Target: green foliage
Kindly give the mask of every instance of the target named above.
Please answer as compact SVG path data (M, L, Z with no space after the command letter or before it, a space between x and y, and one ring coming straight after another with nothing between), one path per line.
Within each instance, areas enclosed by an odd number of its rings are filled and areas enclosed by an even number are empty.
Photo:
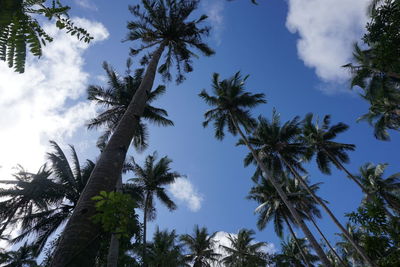
M118 239L122 236L126 237L129 236L129 230L132 226L135 227L138 225L138 219L136 215L134 210L137 206L135 202L130 195L125 194L118 192L109 192L101 191L99 195L92 198L95 202L95 205L97 213L92 218L95 223L99 223L102 227L105 232L109 232L117 235Z
M46 33L41 26L35 16L41 15L50 20L56 20L55 24L57 28L66 30L70 35L75 36L81 41L88 42L93 39L85 29L78 27L69 19L68 14L70 7L62 5L60 0L52 0L50 4L46 5L47 0L0 0L0 32L0 60L6 61L10 68L14 68L18 73L23 73L25 69L25 62L28 49L33 56L41 57L42 53L42 48L47 43L53 41L53 38Z

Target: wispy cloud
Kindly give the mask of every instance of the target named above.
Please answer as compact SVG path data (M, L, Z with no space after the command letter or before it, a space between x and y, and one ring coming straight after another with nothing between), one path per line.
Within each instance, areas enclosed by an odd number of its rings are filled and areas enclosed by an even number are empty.
M180 201L185 202L185 204L191 211L196 212L200 210L203 199L203 198L197 191L193 185L189 180L185 178L181 178L171 185L170 184L169 190L174 197Z
M363 30L367 21L367 12L366 10L369 0L354 0L350 1L346 0L309 0L305 1L301 0L288 0L289 10L286 23L287 28L293 33L297 33L299 37L297 44L297 48L300 59L304 61L305 65L314 69L319 78L325 83L344 83L349 77L349 73L340 66L350 62L352 53L353 43L359 40L362 35ZM325 91L331 90L335 91L341 87L328 85L327 87L321 86Z
M204 13L208 16L208 20L210 23L212 27L212 35L218 45L220 45L222 41L222 35L224 28L224 21L223 12L225 5L225 1L223 0L207 0L203 2L202 3L202 8Z
M97 6L90 0L75 0L74 2L78 5L82 7L83 8L91 10L96 11L98 10Z
M0 132L0 145L1 149L0 158L0 179L9 179L13 167L20 164L32 172L36 171L43 162L49 139L62 140L72 136L87 120L95 114L95 107L87 102L80 102L79 98L85 95L89 74L83 70L84 64L83 53L92 45L109 37L108 31L101 23L75 18L74 22L88 30L93 35L94 39L90 44L83 43L68 35L52 26L46 25L45 29L54 37L54 41L45 47L43 56L39 60L30 57L27 59L26 70L25 74L18 74L9 69L4 62L0 62L0 115L0 124L2 128Z

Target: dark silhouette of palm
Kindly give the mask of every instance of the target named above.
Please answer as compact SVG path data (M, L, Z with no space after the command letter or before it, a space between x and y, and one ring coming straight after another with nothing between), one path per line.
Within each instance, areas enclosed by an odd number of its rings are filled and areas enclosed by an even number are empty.
M202 126L207 126L209 122L214 121L215 134L216 138L221 140L224 136L224 132L225 128L234 135L239 134L243 143L247 146L254 161L258 167L255 177L263 176L266 179L267 174L271 174L261 157L247 138L241 128L244 127L245 131L249 133L257 122L251 116L250 109L260 104L265 102L263 94L252 94L245 92L245 81L247 78L242 79L240 73L236 73L232 78L223 81L219 81L219 75L214 73L212 85L214 95L209 95L204 89L199 96L213 108L205 113L205 120ZM278 182L273 175L269 175L269 179L297 222L309 239L319 256L321 260L326 266L330 266L330 263L322 249L294 207L280 187Z
M119 76L114 69L104 62L103 67L107 75L107 87L98 86L92 85L88 87L88 99L94 102L97 106L101 107L100 113L94 118L87 123L89 129L96 128L101 128L105 130L99 138L97 144L99 148L104 148L111 135L116 128L120 120L127 109L134 95L142 82L144 69L138 69L132 75L130 69L130 60L127 64L128 69L124 77ZM143 121L146 120L157 125L166 126L173 126L173 122L165 117L169 116L166 110L152 106L150 104L166 92L165 86L161 85L150 93L143 114L136 127L136 131L132 141L135 148L139 150L144 150L147 146L147 139L148 133L147 128Z
M0 253L0 262L1 266L6 267L23 267L21 266L37 267L39 266L35 260L36 256L34 247L26 243L17 249L19 250L4 252L6 253Z
M266 242L255 242L253 237L255 233L253 230L241 229L237 235L233 235L229 234L228 238L230 242L230 246L219 245L228 255L220 261L227 266L236 267L251 267L266 266L268 258L268 255L261 249L266 246Z
M187 263L192 264L191 266L196 267L210 267L212 262L218 262L220 255L214 251L214 243L213 239L216 233L210 235L205 227L199 228L199 226L195 224L193 235L187 234L180 236L180 241L189 249L190 253L185 255L185 259Z
M388 164L379 164L375 165L371 163L367 163L360 168L360 174L356 176L358 180L362 183L367 192L366 201L368 201L368 196L374 196L384 200L389 207L394 210L400 215L400 173L396 173L386 178L383 178L384 172Z
M52 266L62 264L66 261L73 260L79 263L81 259L95 259L94 247L88 245L98 234L101 229L92 223L91 218L96 212L92 198L102 191L113 191L117 183L123 166L130 143L137 132L137 126L142 116L153 85L157 70L167 79L171 78L170 70L173 65L177 66L177 83L184 80L183 72L192 72L192 58L198 57L194 51L198 51L206 56L211 56L215 52L201 39L209 34L209 28L200 26L208 16L203 15L198 19L190 20L189 16L196 10L199 4L199 0L142 0L142 5L131 6L130 10L137 19L128 23L129 33L126 40L142 42L141 46L137 49L132 49L130 53L135 54L155 46L157 48L145 56L141 62L148 65L140 85L104 149L99 159L83 194L79 202L76 210L86 212L84 217L81 213L75 212L67 224L60 242L53 259ZM166 51L164 60L158 68L161 56ZM86 253L80 253L76 256L77 252L85 247ZM87 230L82 231L83 227Z
M161 203L165 205L170 210L174 210L178 207L176 205L167 194L165 186L174 183L178 178L183 176L177 172L171 171L170 165L173 161L166 156L157 161L157 154L155 151L153 154L146 157L143 167L133 162L132 166L132 170L135 174L135 178L128 179L143 192L144 197L141 205L144 212L143 221L143 245L146 246L146 240L147 222L156 218L156 211L154 198L157 197ZM144 254L144 260L146 257Z
M361 247L353 240L343 225L339 221L323 200L316 196L299 172L306 172L302 165L302 161L307 158L309 151L307 145L300 137L301 131L299 118L297 117L282 124L279 116L274 109L271 122L261 116L258 118L258 124L252 135L248 138L248 142L254 147L255 153L249 153L245 159L245 164L258 163L257 159L253 155L259 155L261 161L265 163L270 173L281 173L286 170L294 176L300 184L325 211L354 247L371 266L376 266ZM241 139L238 144L245 144L246 140Z
M177 235L174 229L170 232L167 230L161 232L157 226L157 228L154 234L152 243L148 245L147 254L148 267L155 267L172 266L181 267L186 266L184 258L182 254L183 249L181 245L177 243Z
M22 229L19 235L10 241L14 243L22 241L32 235L36 236L34 242L36 246L37 252L41 251L45 245L48 239L71 215L76 205L93 168L94 168L94 163L88 159L85 165L81 166L76 152L73 146L70 146L72 159L71 164L62 150L56 142L51 141L53 152L47 154L50 166L45 165L40 169L38 173L34 174L22 170L15 175L17 181L5 181L9 184L14 184L14 187L7 189L1 189L1 197L12 197L0 203L1 210L12 208L7 214L2 213L2 217L5 221L4 228L10 223L14 225L20 223Z
M274 260L277 266L288 267L304 267L308 264L300 257L299 252L299 247L296 243L292 236L286 241L281 242L281 253L274 256ZM318 257L312 253L307 242L305 238L300 238L297 240L300 245L301 249L304 253L308 262L313 263L318 262Z
M212 120L215 131L215 137L221 141L225 135L225 127L231 134L236 135L238 131L234 124L234 120L248 132L255 126L255 121L252 117L249 110L261 104L266 103L265 95L261 93L257 94L253 94L246 92L244 86L248 76L242 78L242 77L239 71L235 75L228 79L220 81L219 74L215 73L213 74L212 85L212 95L209 95L206 90L203 89L199 95L212 109L208 110L204 115L205 119L202 126L206 127Z

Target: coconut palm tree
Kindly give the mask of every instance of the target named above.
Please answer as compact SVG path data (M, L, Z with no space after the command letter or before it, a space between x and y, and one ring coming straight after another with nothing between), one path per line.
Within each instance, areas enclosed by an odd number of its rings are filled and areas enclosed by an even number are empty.
M387 167L387 164L379 164L375 165L371 163L365 163L360 169L360 174L356 176L363 185L365 187L367 195L365 200L368 201L369 196L374 196L383 199L389 207L395 211L400 215L400 173L396 173L386 178L383 178L384 171Z
M170 165L173 161L166 156L157 161L157 153L155 152L151 155L147 156L143 167L133 162L133 171L136 177L130 179L143 193L144 197L143 202L141 205L143 209L143 259L146 260L146 239L147 221L155 219L156 215L156 211L154 197L157 197L163 205L164 204L171 211L177 208L176 204L171 200L166 191L165 186L174 183L178 178L183 176L177 172L172 172Z
M53 151L47 154L50 168L44 165L36 175L22 170L16 174L16 181L7 181L7 183L16 185L15 187L1 190L1 197L12 197L1 203L1 206L15 209L7 218L8 222L14 224L21 223L21 233L10 241L14 243L19 242L32 235L36 235L34 243L38 253L42 250L50 236L70 217L79 199L79 197L94 167L94 163L88 159L84 165L80 164L77 154L73 146L70 146L72 162L68 160L64 152L56 142L50 141Z
M93 101L97 106L101 107L101 112L87 123L88 129L99 128L105 129L103 133L98 139L97 146L103 149L119 122L140 85L143 78L144 69L137 69L132 75L130 68L132 63L128 59L126 75L122 77L116 73L114 69L105 62L103 63L103 67L107 75L107 87L92 85L87 88L88 100ZM165 117L169 116L166 110L152 106L150 104L166 92L165 86L159 85L156 89L152 90L149 96L142 116L139 120L138 125L135 126L136 132L131 142L137 150L141 151L147 147L147 139L148 133L147 128L143 121L144 120L163 126L173 126L173 122Z
M236 267L251 267L266 266L268 258L268 255L261 249L266 246L266 242L254 242L254 237L252 236L256 233L252 230L240 229L237 235L233 235L229 234L228 238L230 242L230 246L219 245L228 255L220 261L227 266Z
M185 255L186 262L190 263L194 267L210 267L212 262L217 262L220 256L220 254L214 252L214 243L213 239L216 233L209 234L206 227L199 228L199 226L195 224L193 236L189 234L185 234L180 236L180 240L190 251L190 253Z
M176 242L178 236L174 230L168 233L168 230L162 231L161 232L157 226L157 228L154 234L152 243L148 245L147 261L149 267L155 267L174 266L179 267L186 266L184 257L182 253L182 246Z
M258 183L252 187L247 198L254 200L260 205L254 210L258 215L257 226L259 230L264 230L269 222L273 221L275 233L281 238L283 238L283 223L285 223L291 234L298 246L299 250L304 262L309 266L311 266L301 248L292 226L296 224L290 212L281 199L272 185L268 180L263 179ZM308 220L314 216L321 217L320 212L315 202L309 194L300 186L296 180L289 178L290 174L288 173L283 173L278 176L282 189L288 197L288 199L295 207L304 220ZM319 184L314 184L309 187L315 192L319 189Z
M306 158L308 150L306 144L299 138L301 131L300 124L298 116L282 125L279 114L274 110L270 121L260 116L258 120L258 125L251 136L248 138L248 142L254 147L255 153L249 153L245 159L245 164L258 163L254 155L259 155L261 161L265 163L270 172L277 173L287 170L297 179L300 184L325 211L337 226L349 240L349 241L370 266L377 266L368 257L362 248L353 240L347 231L328 207L319 197L317 197L302 177L299 172L306 172L302 165L302 159ZM240 140L239 144L245 144L245 140Z
M8 267L21 267L26 266L33 267L37 267L39 266L35 260L36 256L35 251L37 250L31 245L26 244L28 243L24 243L18 250L14 251L10 251L2 253L0 253L0 262L1 266Z
M97 146L102 150L106 145L111 135L116 128L139 86L143 78L143 69L136 70L132 76L130 68L133 63L128 58L126 75L122 77L117 74L114 69L104 62L103 67L107 75L107 87L97 86L92 85L88 87L88 99L92 101L102 108L101 112L94 118L87 123L89 129L102 127L104 131L97 141ZM161 126L172 126L173 122L166 118L168 111L149 105L152 102L165 93L165 86L159 86L151 92L148 98L147 103L142 116L137 123L136 131L132 140L132 143L136 150L143 151L147 146L148 131L146 125L143 121L144 119ZM108 267L117 266L118 258L119 242L117 236L113 234L111 238L108 256ZM116 191L122 191L122 175L121 175L116 187Z
M263 94L253 94L246 92L244 87L247 77L242 78L239 72L228 79L220 81L218 74L214 74L212 83L213 91L213 95L209 95L204 89L199 95L212 108L204 114L205 120L202 125L205 127L213 120L215 131L215 137L220 140L225 136L224 132L225 128L234 135L239 134L243 141L250 151L257 163L259 169L258 174L266 177L269 172L265 164L260 158L256 151L243 132L241 126L246 132L250 132L257 122L251 117L250 109L255 107L260 104L266 102ZM294 207L289 201L287 197L280 187L278 182L272 174L268 178L289 210L295 220L301 228L309 240L319 256L321 260L326 266L330 266L330 263L322 249Z
M78 262L81 257L94 259L95 253L88 244L100 232L100 227L93 224L90 218L95 212L94 203L91 199L102 191L112 191L115 187L125 160L127 150L136 131L135 126L142 115L152 88L157 70L166 78L170 78L170 70L174 62L178 70L177 82L183 81L183 72L189 72L193 70L191 59L198 56L191 49L197 50L205 56L210 56L215 53L208 45L202 42L202 38L208 35L210 29L200 25L208 17L204 15L196 20L189 20L189 16L196 10L199 4L199 0L142 0L143 11L139 5L129 8L137 20L128 23L129 33L127 39L131 41L143 41L142 46L135 50L131 50L132 54L136 54L146 49L157 47L154 51L150 53L150 57L145 56L142 62L148 64L141 83L133 98L109 140L100 157L77 207L76 211L68 222L53 259L52 266L61 266L65 261L73 258ZM165 61L158 67L160 59L164 51L166 51ZM83 249L88 253L76 253Z
M318 257L311 253L309 246L307 243L306 239L302 238L303 239L298 239L297 243L300 244L300 250L293 236L286 241L281 242L281 254L275 255L274 259L276 266L289 267L302 267L307 266L307 263L308 262L313 263L317 261ZM303 258L299 256L299 250L304 252L306 259L308 261L304 262Z

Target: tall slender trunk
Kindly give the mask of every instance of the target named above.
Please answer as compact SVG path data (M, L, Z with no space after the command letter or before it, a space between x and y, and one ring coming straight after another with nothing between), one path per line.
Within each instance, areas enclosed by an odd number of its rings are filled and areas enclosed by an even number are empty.
M119 240L116 234L112 234L111 237L110 244L107 257L107 267L117 267L119 254ZM122 174L121 174L116 186L116 192L122 192Z
M134 127L143 113L144 108L153 84L156 73L158 63L166 44L162 42L154 53L139 87L123 116L101 155L82 193L75 209L65 228L51 263L51 267L77 266L81 266L81 259L95 257L91 250L85 251L90 240L94 239L101 231L100 225L94 224L91 218L96 212L92 198L97 195L102 191L110 192L114 189L122 169L126 154L135 131Z
M319 257L323 265L327 267L333 267L321 247L318 243L315 238L294 207L290 202L278 183L273 176L270 176L269 179L279 195L284 203L286 205L296 222L300 227L308 239L310 243ZM249 143L246 137L237 123L234 117L230 114L232 121L246 145L251 152L258 165L262 171L265 179L267 179L266 175L267 175L268 171L263 162L259 158L256 152L253 148Z
M321 236L324 240L325 242L332 252L336 257L339 261L340 263L343 267L347 267L343 260L342 259L337 253L325 236L315 221L312 217L313 216L309 215L308 216L310 220Z
M337 226L343 233L347 239L352 245L363 259L365 260L367 264L374 267L378 267L366 254L364 250L353 240L348 232L341 224L335 216L323 201L318 197L312 191L308 185L304 180L297 172L285 159L281 157L282 160L285 164L290 170L291 172L303 187L312 197L319 205L321 205L326 212Z
M299 241L296 236L286 216L283 217L286 223L287 227L288 227L295 242L298 248L302 258L307 267L311 267L311 265L308 260L305 254L304 253L303 249L300 244Z
M146 259L147 249L146 245L147 245L146 235L147 231L147 216L149 205L149 198L150 192L148 192L146 193L143 217L143 243L142 254L143 266L146 267L147 265Z
M369 193L365 187L360 183L361 182L343 166L330 152L325 149L323 149L323 150L334 163L337 167L346 173L348 177L352 180L361 188L362 192L366 194L367 195L367 199L371 198L375 195L370 193ZM393 218L393 214L391 213L384 207L384 211L389 218Z

